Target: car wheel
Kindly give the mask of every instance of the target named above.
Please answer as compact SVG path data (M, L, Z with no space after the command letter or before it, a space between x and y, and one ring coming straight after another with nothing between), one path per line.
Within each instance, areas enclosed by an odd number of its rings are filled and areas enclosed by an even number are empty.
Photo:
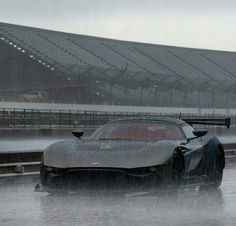
M207 180L208 187L213 188L217 188L221 185L223 177L223 170L225 166L225 159L223 147L220 145L219 144L214 154L215 155L210 157L212 157L212 162L211 164L209 163L208 175Z
M175 149L173 156L173 166L172 164L173 169L173 173L172 178L175 186L179 186L183 183L184 171L184 157L181 150L178 148Z
M221 185L223 177L223 171L225 164L225 160L224 151L218 150L215 156L214 163L214 177L212 183L213 181L213 187L217 188Z
M48 178L49 174L45 166L42 165L40 171L40 180L42 185L45 186L48 184Z

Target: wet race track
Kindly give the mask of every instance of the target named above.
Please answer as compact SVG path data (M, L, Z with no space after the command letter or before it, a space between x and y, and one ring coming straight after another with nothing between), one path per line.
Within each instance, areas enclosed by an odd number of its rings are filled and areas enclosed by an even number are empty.
M142 226L147 225L157 225L164 226L177 225L185 226L200 225L223 226L236 225L236 166L225 169L223 184L218 190L199 191L195 190L182 190L177 192L140 190L112 191L104 191L96 192L95 190L57 194L49 194L45 192L34 192L34 186L39 179L25 179L20 181L2 180L0 186L0 198L1 202L0 209L0 225L20 225L33 226L43 225L110 225L138 225Z

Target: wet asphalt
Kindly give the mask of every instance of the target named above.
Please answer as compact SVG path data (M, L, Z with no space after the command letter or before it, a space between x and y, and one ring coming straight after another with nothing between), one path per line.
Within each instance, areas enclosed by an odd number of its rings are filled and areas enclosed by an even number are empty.
M101 191L97 192L96 189L79 191L77 190L58 193L34 192L34 185L38 182L38 178L28 178L0 180L0 226L22 226L33 226L60 225L58 226L80 225L91 226L89 225L105 226L103 225L111 226L115 225L120 226L124 225L131 226L160 226L207 226L230 226L236 225L236 167L233 165L225 169L223 182L220 188L216 190L212 190L200 191L196 189L182 189L177 191L161 190L157 189L153 190L120 190Z

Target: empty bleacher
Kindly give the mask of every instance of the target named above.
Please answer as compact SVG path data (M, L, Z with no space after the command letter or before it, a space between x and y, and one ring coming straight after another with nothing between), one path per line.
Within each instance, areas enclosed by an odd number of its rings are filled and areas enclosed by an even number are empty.
M0 23L0 46L7 46L15 51L19 51L33 62L40 65L50 72L53 76L57 75L60 79L46 87L34 85L31 89L40 90L49 92L49 97L48 99L65 102L66 98L55 98L63 87L64 92L70 91L72 96L76 96L79 89L83 88L83 92L80 92L78 103L85 98L88 103L95 103L99 104L103 103L114 104L186 107L214 107L235 108L236 104L235 99L236 95L235 91L236 75L236 53L232 52L216 51L175 47L123 41L52 31L41 29L2 23ZM16 83L12 84L12 89L19 94L21 90L29 90L31 81L36 79L34 71L28 79L25 86L22 82L21 87L16 87ZM25 70L27 70L27 64L15 72L18 80L22 78ZM11 62L7 59L14 56L7 56L1 55L1 62L8 62L8 67L11 68ZM0 75L2 80L2 84L6 83L4 75L5 71L0 71ZM0 88L0 92L5 92L3 88ZM50 92L49 87L55 91ZM77 101L74 97L72 101ZM44 81L48 80L45 76Z

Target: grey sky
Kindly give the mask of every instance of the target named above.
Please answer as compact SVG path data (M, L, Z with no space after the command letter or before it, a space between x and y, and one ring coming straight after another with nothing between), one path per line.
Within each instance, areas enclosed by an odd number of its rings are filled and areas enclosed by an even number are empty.
M133 0L37 0L0 0L0 21L4 22L31 26L63 31L118 39L161 44L224 50L236 51L236 0Z

